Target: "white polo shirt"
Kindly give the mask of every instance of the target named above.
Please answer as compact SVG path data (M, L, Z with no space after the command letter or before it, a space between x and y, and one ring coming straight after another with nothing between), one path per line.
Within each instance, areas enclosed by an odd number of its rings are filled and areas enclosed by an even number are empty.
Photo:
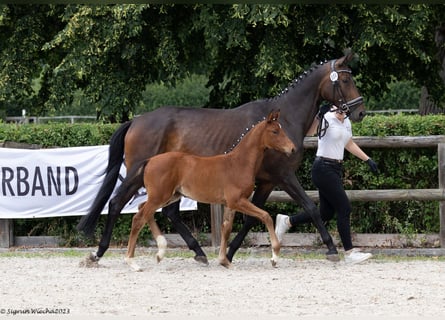
M342 122L336 118L335 113L329 111L323 116L329 124L325 134L322 138L318 138L318 146L316 156L339 160L343 160L345 147L349 141L352 137L352 129L350 120L347 118ZM324 120L319 120L322 121L322 131L325 127L325 124Z

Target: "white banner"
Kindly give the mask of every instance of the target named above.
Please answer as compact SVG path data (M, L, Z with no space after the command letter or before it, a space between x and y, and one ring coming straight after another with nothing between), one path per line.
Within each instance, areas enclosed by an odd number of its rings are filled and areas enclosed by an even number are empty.
M82 147L32 150L22 149L0 148L0 218L34 218L83 215L87 213L102 183L108 160L108 146L94 146L90 147ZM145 189L141 189L136 196L132 198L122 212L127 213L137 212L139 204L147 199ZM181 202L181 210L197 210L196 202L184 197ZM123 164L116 188L125 175L126 170ZM103 213L107 213L108 209L107 203Z

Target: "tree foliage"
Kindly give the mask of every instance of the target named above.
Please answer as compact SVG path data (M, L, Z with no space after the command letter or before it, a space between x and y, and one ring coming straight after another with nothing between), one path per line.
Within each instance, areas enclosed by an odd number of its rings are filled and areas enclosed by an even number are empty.
M424 84L437 99L443 99L444 85L439 75L440 64L437 60L437 48L434 39L435 28L445 21L445 5L412 4L408 5L333 4L327 5L285 4L244 4L222 5L200 4L181 5L177 4L55 5L30 5L9 4L0 6L0 109L6 110L8 115L19 115L22 109L27 109L29 114L41 115L68 112L80 91L101 118L121 122L132 116L148 83L160 81L171 84L192 74L201 74L207 77L210 90L208 106L229 108L254 99L274 95L290 81L313 63L341 56L345 48L352 48L359 56L353 70L363 96L381 96L387 89L387 84L394 80L413 81L418 88Z

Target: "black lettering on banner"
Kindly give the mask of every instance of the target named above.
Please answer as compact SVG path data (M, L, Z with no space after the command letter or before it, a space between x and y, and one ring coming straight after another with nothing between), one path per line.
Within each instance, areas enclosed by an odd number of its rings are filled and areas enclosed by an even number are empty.
M17 167L17 195L20 196L26 196L29 192L30 186L27 180L29 176L29 172L27 168L25 167Z
M52 197L52 186L54 186L55 191L56 195L61 195L61 167L57 165L56 170L56 177L54 177L53 169L51 167L47 167L48 188L48 195Z
M21 197L28 196L35 196L40 194L43 196L61 196L64 191L66 195L73 195L78 191L80 178L77 169L74 167L60 167L62 166L52 167L48 166L43 168L37 166L33 168L29 168L22 166L18 166L16 167L0 167L0 195L7 196L17 196ZM65 186L61 185L65 182Z
M77 191L79 184L79 177L76 168L72 167L65 167L65 181L66 195L72 195ZM70 190L70 172L73 172L74 184Z
M32 190L31 195L34 196L35 196L37 190L40 190L42 195L44 196L46 195L45 191L42 177L40 169L40 167L36 167L35 169L34 178L33 176Z
M11 168L7 167L2 167L2 185L3 195L6 196L7 194L7 188L12 196L15 196L14 191L11 185L11 181L13 180L14 176L13 170Z

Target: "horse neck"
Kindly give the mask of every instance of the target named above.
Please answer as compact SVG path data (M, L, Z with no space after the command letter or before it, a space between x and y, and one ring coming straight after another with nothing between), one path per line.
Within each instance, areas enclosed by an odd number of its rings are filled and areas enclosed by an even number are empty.
M275 109L279 108L281 111L281 123L286 126L286 129L294 138L296 135L295 129L300 131L298 133L302 141L314 118L318 110L318 106L322 98L320 94L321 82L326 73L326 68L329 68L329 63L323 63L312 68L304 73L296 79L276 97L271 99L272 104L270 109Z
M227 156L231 158L237 165L241 166L247 170L252 169L254 172L247 172L253 174L253 175L257 173L263 160L266 147L262 141L262 137L266 126L266 121L263 121L251 129L244 137L239 143Z

